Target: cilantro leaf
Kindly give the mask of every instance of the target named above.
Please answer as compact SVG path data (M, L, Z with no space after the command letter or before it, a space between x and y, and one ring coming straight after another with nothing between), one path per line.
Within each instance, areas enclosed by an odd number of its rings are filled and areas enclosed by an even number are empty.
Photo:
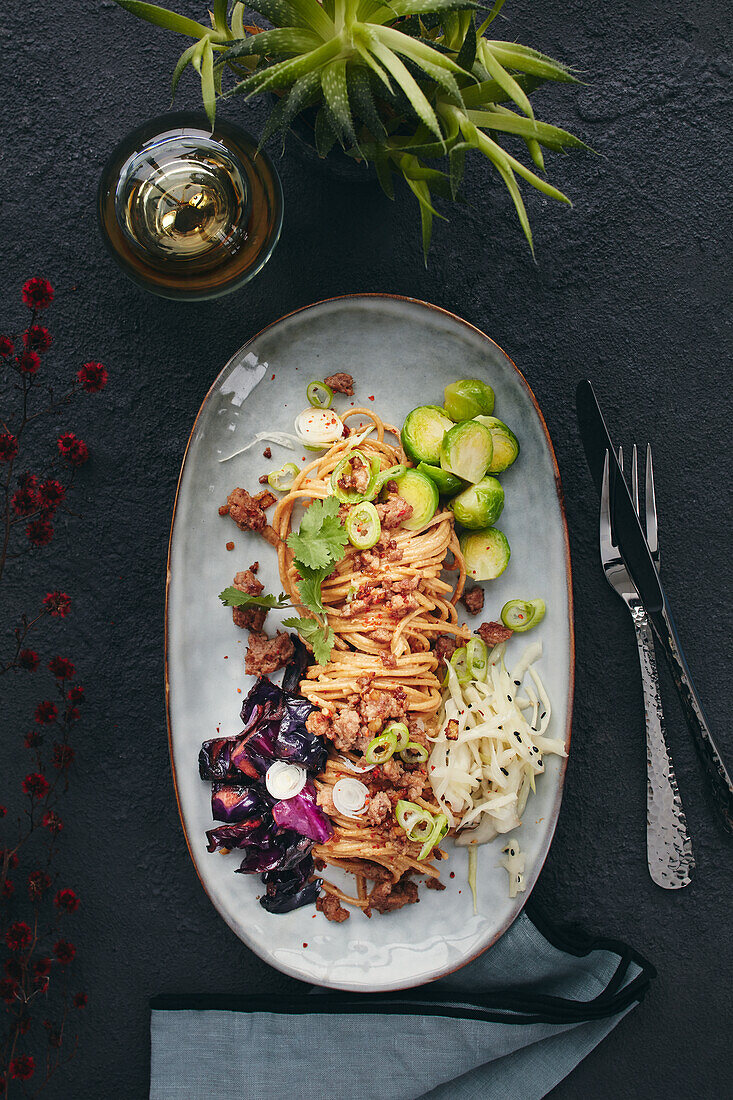
M298 569L301 578L297 583L301 603L310 610L321 615L325 615L325 609L322 600L321 587L322 582L332 569L331 564L319 569L309 569L300 563Z
M292 606L289 599L285 593L281 593L279 597L273 595L253 596L234 587L228 587L218 595L225 606L234 607L241 607L254 606L279 609Z
M283 625L296 630L304 641L311 646L315 660L319 665L326 665L329 661L335 638L334 632L332 628L314 619L290 618L283 621Z
M309 569L323 569L329 565L333 566L343 558L348 537L343 524L338 517L339 503L336 497L328 497L324 500L314 500L304 513L298 532L292 532L287 539L288 545L294 554L297 565L302 565Z

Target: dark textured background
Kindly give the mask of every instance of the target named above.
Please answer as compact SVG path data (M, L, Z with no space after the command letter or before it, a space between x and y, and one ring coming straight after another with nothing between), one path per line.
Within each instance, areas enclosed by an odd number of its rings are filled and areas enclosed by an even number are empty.
M578 377L591 376L620 442L653 441L666 583L711 722L733 761L729 714L730 620L726 598L730 511L729 288L730 28L719 0L687 7L668 0L509 2L503 35L537 46L587 71L587 87L545 89L536 95L542 116L579 133L601 154L548 158L551 178L575 200L572 212L529 193L538 264L528 255L503 188L483 162L469 173L466 210L437 225L430 267L423 270L413 198L401 194L393 205L371 184L348 186L311 172L290 156L278 161L287 202L282 240L269 265L251 287L217 303L181 305L154 299L129 284L102 249L95 226L94 189L108 150L127 130L167 107L168 79L181 42L120 12L111 2L29 0L0 11L2 329L19 322L19 285L35 272L48 275L59 292L48 320L56 336L56 364L102 359L113 377L106 394L78 404L65 422L89 440L95 455L81 478L84 517L63 542L16 571L2 597L3 617L57 585L72 592L76 614L55 628L45 648L74 655L90 694L66 817L63 870L84 901L76 924L82 983L91 996L80 1049L52 1096L143 1097L148 1079L148 997L159 992L287 991L296 985L251 955L220 920L200 888L183 842L169 773L162 676L165 558L171 508L181 456L197 409L213 378L232 352L260 328L296 306L344 292L389 291L423 298L457 312L489 333L516 360L536 392L554 439L567 498L576 594L577 686L573 748L557 835L536 892L548 912L629 941L656 963L660 974L647 999L554 1093L555 1097L705 1097L730 1094L732 844L713 825L701 773L669 682L665 680L670 738L699 866L694 883L676 895L657 890L646 875L642 704L635 646L626 612L602 579L595 547L596 506L574 424L573 395ZM3 697L0 795L23 766L17 758L29 700ZM258 133L265 117L262 104L228 106L227 116ZM197 88L187 76L178 103L197 106ZM200 16L204 3L178 0L179 10Z

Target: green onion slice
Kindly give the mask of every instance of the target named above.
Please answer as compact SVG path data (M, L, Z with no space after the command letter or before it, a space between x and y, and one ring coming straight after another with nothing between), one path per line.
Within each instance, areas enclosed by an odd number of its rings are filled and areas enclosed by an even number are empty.
M524 632L537 625L545 617L546 609L544 601L540 598L528 601L516 599L507 602L503 607L500 614L501 620L504 625L515 632Z
M378 465L376 475L369 499L373 499L381 490L386 483L391 480L396 479L403 475L407 469L406 465L399 464L380 472Z
M293 463L286 463L283 467L270 473L267 479L269 486L277 491L289 491L292 487L296 478L300 471L298 466Z
M415 803L400 799L395 806L395 816L399 825L405 832L410 840L416 843L426 843L434 831L435 820L432 814Z
M368 764L383 764L393 756L397 745L397 738L396 734L387 732L379 735L372 739L368 745L365 752L365 759Z
M474 680L484 681L488 670L488 662L487 647L481 638L474 636L469 641L466 646L466 663L470 678Z
M333 390L326 383L319 380L314 380L308 384L306 392L308 402L312 407L326 409L330 408L333 400Z
M441 813L435 816L431 833L424 842L421 850L417 857L418 861L425 860L432 850L443 838L446 834L448 830L448 820L446 815Z
M350 543L359 550L369 549L377 543L381 534L381 523L375 506L367 501L362 501L354 506L346 517L345 528Z
M427 749L422 745L416 742L410 741L400 752L401 759L407 764L414 764L425 763L428 759L429 754Z
M372 490L375 479L375 467L360 450L354 450L341 460L335 467L330 476L330 486L333 493L342 504L350 504L369 500L372 494ZM358 461L368 472L368 482L363 492L355 489L344 489L338 484L345 475L351 474L354 462Z
M401 722L391 722L384 728L383 733L392 733L397 737L396 752L401 752L409 745L409 731L407 725Z
M463 646L458 648L450 659L450 663L456 674L460 684L467 683L472 677L469 669L467 657L467 647Z

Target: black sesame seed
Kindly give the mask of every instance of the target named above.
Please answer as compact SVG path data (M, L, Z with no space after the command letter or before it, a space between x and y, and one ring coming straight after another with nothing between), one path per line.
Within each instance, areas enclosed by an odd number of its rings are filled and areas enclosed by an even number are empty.
M543 711L540 716L540 720L543 720L545 717L547 712L545 711Z
M542 758L543 757L539 756L537 762L538 765L542 764Z
M532 751L536 754L539 754L539 749L535 746L534 746Z
M516 686L521 686L521 681L516 679L515 678L514 683Z
M500 769L503 774L508 777L509 774L507 769L503 767L500 768Z
M509 693L507 696L507 700L510 702L512 701L512 697Z

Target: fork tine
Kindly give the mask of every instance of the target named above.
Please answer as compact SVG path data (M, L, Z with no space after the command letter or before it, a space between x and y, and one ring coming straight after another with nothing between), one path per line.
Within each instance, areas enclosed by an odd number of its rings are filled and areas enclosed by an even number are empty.
M637 445L633 443L632 452L631 479L632 499L637 516L640 516L639 505L638 470L638 462Z
M645 494L646 534L647 540L652 557L658 553L658 541L657 516L651 444L647 444L646 460Z
M615 555L615 547L612 541L611 532L609 475L609 452L605 451L605 458L600 503L599 526L599 544L601 559L604 564Z
M619 445L618 450L618 461L622 474L624 470L623 447Z

